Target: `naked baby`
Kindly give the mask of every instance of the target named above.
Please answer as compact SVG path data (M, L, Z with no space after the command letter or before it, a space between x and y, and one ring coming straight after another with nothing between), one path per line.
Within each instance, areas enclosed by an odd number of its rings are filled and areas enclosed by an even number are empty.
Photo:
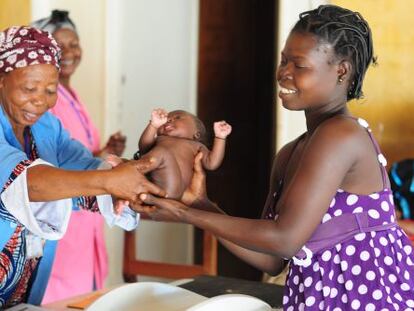
M163 109L156 109L152 111L151 120L143 132L139 140L139 151L141 158L148 157L154 159L153 163L154 169L150 172L150 177L152 181L166 190L169 198L180 199L190 182L193 172L194 159L198 152L202 152L203 156L202 161L203 167L208 170L215 170L220 166L223 160L225 152L226 138L231 132L232 128L226 121L214 122L214 132L215 136L212 149L210 150L205 146L206 132L204 124L194 115L188 112L181 110L176 110L168 113Z

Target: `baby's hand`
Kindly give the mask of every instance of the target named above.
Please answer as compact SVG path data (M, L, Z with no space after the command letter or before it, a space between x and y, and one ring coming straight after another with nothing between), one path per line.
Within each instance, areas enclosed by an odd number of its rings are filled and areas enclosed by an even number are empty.
M168 112L165 110L161 108L157 108L159 109L154 109L151 114L151 125L155 127L157 129L166 123L168 119Z
M214 123L214 129L215 137L222 139L226 139L227 136L231 133L232 129L231 125L230 125L225 121L219 121Z

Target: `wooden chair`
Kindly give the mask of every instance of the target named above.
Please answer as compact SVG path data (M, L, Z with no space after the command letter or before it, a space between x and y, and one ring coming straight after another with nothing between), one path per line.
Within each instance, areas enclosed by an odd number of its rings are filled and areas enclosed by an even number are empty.
M160 277L172 279L188 278L200 275L217 275L217 239L210 233L206 231L203 231L203 245L202 264L198 265L176 264L151 261L140 260L136 258L136 234L135 230L130 232L125 232L124 240L123 274L125 282L133 282L137 281L137 275Z

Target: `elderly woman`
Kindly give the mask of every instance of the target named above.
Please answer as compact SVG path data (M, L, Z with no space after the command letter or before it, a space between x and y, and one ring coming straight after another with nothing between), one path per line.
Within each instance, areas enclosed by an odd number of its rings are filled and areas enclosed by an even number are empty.
M67 232L58 244L52 270L44 298L42 303L47 303L83 293L102 288L108 269L108 261L104 237L104 226L102 217L74 205L72 216L69 223ZM59 84L57 90L57 103L50 110L61 122L64 128L70 133L71 137L78 140L94 154L101 157L109 153L120 156L125 149L125 137L118 133L113 134L103 148L100 147L100 139L98 131L88 113L86 107L71 84L71 79L81 61L82 52L76 27L68 15L67 11L54 10L50 16L32 23L35 27L50 32L61 49L61 57L59 77Z
M124 163L113 169L96 169L105 167L102 159L96 158L79 142L70 138L68 132L62 128L61 123L47 111L54 106L56 102L59 71L59 48L50 34L31 27L12 27L0 33L0 149L2 156L0 162L0 182L2 186L0 210L0 264L0 309L25 301L38 305L43 297L53 260L57 240L61 238L66 231L73 204L78 205L85 209L101 212L110 225L116 224L126 229L136 228L137 215L127 207L121 215L116 217L112 212L112 199L109 195L134 202L141 192L164 193L158 187L148 182L140 171L144 170L146 165L133 162Z

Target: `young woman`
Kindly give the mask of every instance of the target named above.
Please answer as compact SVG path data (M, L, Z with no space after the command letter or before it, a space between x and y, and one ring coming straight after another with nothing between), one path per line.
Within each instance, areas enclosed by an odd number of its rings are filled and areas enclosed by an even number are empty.
M285 310L414 310L414 259L411 243L396 222L392 194L385 168L386 162L366 122L351 115L347 107L348 100L362 97L362 84L367 67L374 61L372 38L369 26L359 13L331 5L324 5L314 10L302 13L286 42L277 72L279 95L285 108L305 112L308 131L282 148L275 158L272 170L270 191L261 220L244 219L207 211L219 211L205 196L201 169L197 163L195 178L182 203L149 195L140 196L150 207L134 206L137 211L148 213L153 219L185 222L213 232L229 250L261 270L277 274L288 261L289 269L283 301Z

